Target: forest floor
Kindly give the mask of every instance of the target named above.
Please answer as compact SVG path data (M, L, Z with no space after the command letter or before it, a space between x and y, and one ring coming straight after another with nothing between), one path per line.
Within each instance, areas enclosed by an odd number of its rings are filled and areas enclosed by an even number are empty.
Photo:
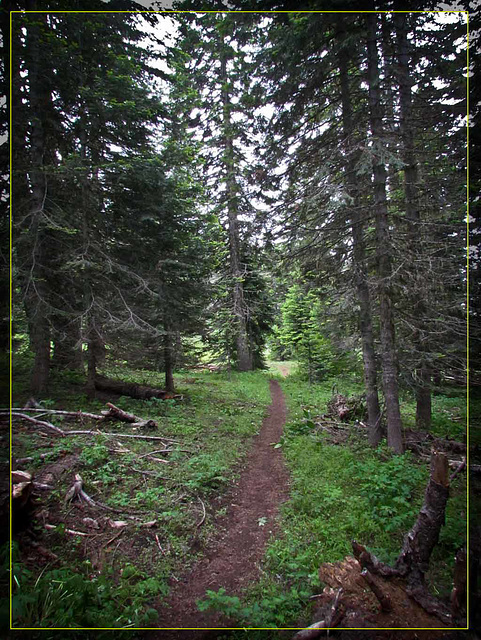
M249 638L272 636L256 629L276 629L273 638L292 638L291 629L309 625L317 617L314 596L323 590L320 566L341 562L352 553L351 539L360 541L385 562L393 563L420 509L429 472L429 456L409 452L395 457L384 442L376 451L368 446L366 433L354 420L341 424L325 414L334 389L356 398L363 388L354 376L338 376L311 386L299 376L295 362L269 362L269 372L213 372L201 369L178 372L175 379L182 400L138 400L113 394L86 398L82 373L62 373L52 379L52 397L39 399L47 413L39 416L69 433L65 437L19 420L15 422L12 445L15 467L32 473L35 481L53 487L35 492L32 505L15 518L13 625L20 628L137 628L136 638L185 638L185 633L169 629L201 629L188 632L191 639L219 634L212 627L240 629L229 633L238 638L249 628ZM454 556L466 536L466 478L460 473L452 485L443 529L426 579L431 592L449 602ZM448 388L433 397L433 436L462 440L465 418L462 391ZM137 415L157 421L158 429L144 430L122 422L104 423L74 415L48 414L49 408L101 412L106 401ZM104 374L117 379L160 387L163 381L160 373L111 365ZM29 360L17 362L14 404L22 408L28 398ZM407 437L413 437L430 453L420 434L415 435L415 403L407 394L401 406ZM78 472L82 476L84 489L97 504L67 498Z
M224 499L228 514L215 519L215 526L219 533L211 543L204 556L188 574L172 585L172 593L167 606L163 605L160 612L159 627L168 628L225 628L236 624L218 613L211 611L198 612L196 601L204 597L207 590L216 590L223 588L231 594L237 594L251 584L258 576L267 540L274 533L276 526L275 520L280 506L288 497L289 475L283 461L281 450L273 447L281 438L286 419L287 409L282 389L277 381L271 379L270 388L272 401L259 434L255 439L239 481Z

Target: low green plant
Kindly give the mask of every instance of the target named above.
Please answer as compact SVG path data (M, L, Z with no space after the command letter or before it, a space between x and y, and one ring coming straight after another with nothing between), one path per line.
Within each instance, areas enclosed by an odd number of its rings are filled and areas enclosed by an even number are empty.
M207 590L205 597L196 603L199 610L204 611L210 609L218 611L238 622L239 626L252 627L276 628L284 626L291 619L300 612L302 606L306 604L310 595L310 591L306 589L301 590L296 587L291 587L288 591L279 593L268 593L264 591L263 597L259 600L247 604L243 602L236 596L229 596L223 587L217 591Z
M96 467L100 464L106 462L109 458L109 451L107 447L101 442L97 442L91 447L87 447L83 448L80 455L80 459L86 466L91 467Z
M228 481L226 464L222 462L219 455L211 454L200 454L191 458L186 466L190 469L190 473L185 483L188 488L198 490L196 489L212 490L217 488Z
M404 531L409 529L418 513L421 494L420 488L424 487L427 476L426 469L413 463L411 453L407 452L403 455L393 455L383 442L377 451L377 455L366 457L363 461L355 460L351 466L351 470L353 482L357 485L359 493L365 500L372 518L374 522L382 526L387 532ZM389 456L387 460L383 460L380 456Z
M169 591L166 583L147 576L132 565L127 564L117 576L111 567L100 573L93 571L90 562L86 561L82 564L77 572L67 568L42 571L36 579L30 570L20 563L14 564L14 592L12 602L14 627L19 628L29 627L52 628L66 627L71 628L101 627L108 628L128 628L149 626L157 616L157 611L150 606L151 599L160 594L166 595Z

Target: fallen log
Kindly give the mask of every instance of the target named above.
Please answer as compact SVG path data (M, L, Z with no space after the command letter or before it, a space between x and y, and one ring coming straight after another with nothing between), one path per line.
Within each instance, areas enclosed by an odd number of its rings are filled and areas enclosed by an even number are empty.
M178 442L177 441L167 438L159 436L142 435L132 434L115 433L99 431L98 429L93 429L91 430L76 430L66 431L62 434L65 436L86 435L97 435L101 434L103 435L121 439L121 438L134 439L156 441L164 442L165 441L174 442Z
M38 413L45 414L60 415L77 418L86 418L96 420L103 420L105 416L81 411L70 411L49 409L37 408L11 408L12 413ZM0 409L0 414L6 414L10 413L10 409L2 408L4 409Z
M16 412L12 414L12 419L20 419L32 424L36 426L47 428L53 431L62 436L66 435L63 430L49 422L45 421L38 420L27 415L23 413Z
M102 412L102 418L104 421L111 420L117 420L133 424L133 426L143 428L157 428L158 426L154 420L146 420L135 415L122 410L111 403L107 403L108 411Z
M465 443L447 439L438 438L434 438L434 442L433 443L437 450L448 450L454 453L460 453L465 454L467 450L467 446Z
M130 383L98 376L95 380L95 387L97 390L109 392L124 396L128 396L133 398L142 400L151 398L166 399L180 399L183 397L179 394L173 394L163 390L141 385L134 383Z

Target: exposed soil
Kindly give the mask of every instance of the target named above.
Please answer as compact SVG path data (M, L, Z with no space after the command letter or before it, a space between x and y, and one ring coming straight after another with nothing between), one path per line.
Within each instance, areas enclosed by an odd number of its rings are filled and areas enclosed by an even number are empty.
M160 610L159 628L203 629L238 626L215 612L198 612L195 600L203 598L207 590L217 590L223 586L229 595L237 595L258 576L260 564L267 540L275 530L275 519L280 505L287 499L289 478L280 449L274 449L272 444L278 442L282 434L287 412L284 398L280 385L271 379L270 386L272 402L259 434L255 439L255 444L248 455L245 468L238 483L228 496L226 515L216 519L215 523L219 533L199 563L177 583L173 583L170 601ZM149 638L167 637L163 634L150 632ZM168 634L168 638L183 637L181 632ZM201 637L205 632L198 633L189 637Z

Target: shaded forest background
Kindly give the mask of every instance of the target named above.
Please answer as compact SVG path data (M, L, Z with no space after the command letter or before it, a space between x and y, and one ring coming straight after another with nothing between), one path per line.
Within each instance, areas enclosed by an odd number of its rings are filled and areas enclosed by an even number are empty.
M479 395L479 153L477 58L478 10L470 18L471 37L470 222L470 298L466 265L467 88L465 15L415 11L417 7L390 5L391 12L356 13L178 14L82 13L94 10L139 8L133 3L70 3L78 13L62 13L65 3L49 3L49 13L33 2L24 6L33 13L14 14L11 54L3 47L3 78L6 95L11 68L11 101L1 105L7 120L12 116L12 183L10 193L6 170L2 182L2 231L6 241L9 233L8 198L12 197L12 360L30 368L29 392L37 401L54 395L57 376L81 379L89 396L96 396L104 372L123 368L163 372L165 392L176 393L176 372L198 366L242 372L265 368L267 360L297 361L301 376L313 385L349 373L363 381L369 442L375 448L386 438L388 447L401 455L405 447L400 398L414 398L417 429L430 431L434 396L467 387L467 321L470 325L470 378L472 398ZM4 307L1 336L8 388L9 310ZM3 44L9 32L8 10L24 8L12 2L1 10ZM2 256L4 293L8 299L9 252L5 241ZM237 2L236 9L257 9L257 3ZM293 10L288 4L270 3L273 10ZM8 152L2 145L3 160L8 166ZM327 9L318 3L305 9Z
M176 14L176 34L171 42L155 29L167 18L158 15L30 13L13 20L12 60L14 247L14 350L29 348L33 354L31 392L36 396L46 393L50 369L87 367L86 387L93 392L98 368L106 357L166 371L166 390L173 391L173 370L208 351L212 361L244 370L262 366L266 342L276 357L299 359L311 381L346 368L364 372L372 444L380 442L385 417L389 445L402 452L399 386L416 393L418 425L429 427L431 393L444 379L464 384L466 365L466 217L466 27L464 14L451 14L449 19L413 12L388 14L279 14L264 18L254 14ZM473 326L478 317L473 296Z

